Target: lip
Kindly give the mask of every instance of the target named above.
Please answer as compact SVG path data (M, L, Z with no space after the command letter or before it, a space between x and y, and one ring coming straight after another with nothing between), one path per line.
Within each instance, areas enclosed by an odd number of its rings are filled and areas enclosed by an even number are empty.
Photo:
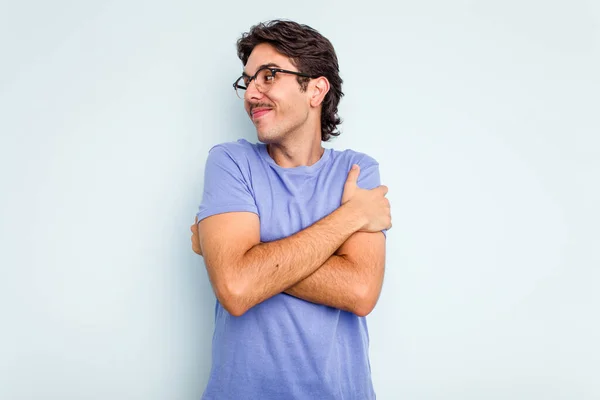
M260 118L272 110L269 108L256 108L251 111L251 113L252 119L255 120Z

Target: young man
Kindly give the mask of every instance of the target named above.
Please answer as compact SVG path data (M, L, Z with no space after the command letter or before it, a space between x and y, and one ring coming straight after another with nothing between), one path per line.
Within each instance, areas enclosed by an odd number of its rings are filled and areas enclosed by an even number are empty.
M367 155L350 150L338 151L322 148L322 142L340 134L335 128L342 122L336 112L342 94L337 57L331 43L313 28L288 21L272 21L254 26L238 40L237 47L245 71L233 85L256 129L259 144L241 140L212 147L206 163L203 199L192 232L192 247L204 259L209 278L217 298L211 374L203 399L317 400L334 399L374 399L368 352L368 333L365 319L377 302L383 281L385 258L385 232L392 225L386 186L381 186L377 162Z

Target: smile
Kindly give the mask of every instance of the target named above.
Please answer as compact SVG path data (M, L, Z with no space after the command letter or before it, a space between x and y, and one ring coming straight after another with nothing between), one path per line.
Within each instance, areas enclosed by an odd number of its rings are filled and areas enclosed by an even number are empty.
M263 108L259 109L256 109L252 111L252 119L255 120L263 116L269 112L271 111L271 109Z

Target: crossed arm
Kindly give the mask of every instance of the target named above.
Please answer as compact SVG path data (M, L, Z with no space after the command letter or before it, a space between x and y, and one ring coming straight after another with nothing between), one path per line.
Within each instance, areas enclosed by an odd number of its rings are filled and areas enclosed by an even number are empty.
M331 214L307 228L289 237L269 243L260 243L260 226L258 217L255 213L235 212L215 215L202 220L198 225L198 250L204 257L210 281L217 297L221 303L232 315L239 316L255 305L275 295L283 292L308 301L341 309L363 316L371 312L377 302L382 285L385 259L385 236L380 232L367 232L359 231L364 222L359 211L349 205L343 205Z
M382 232L355 232L334 254L329 257L325 263L312 274L284 292L307 301L333 307L352 312L360 316L365 316L371 312L379 297L383 283L385 259L385 238Z

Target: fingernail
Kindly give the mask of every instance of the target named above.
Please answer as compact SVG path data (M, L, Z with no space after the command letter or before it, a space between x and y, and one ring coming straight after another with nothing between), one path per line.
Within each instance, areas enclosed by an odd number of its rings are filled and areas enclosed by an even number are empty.
M353 164L352 166L352 170L354 170L358 168L358 165L357 164Z

